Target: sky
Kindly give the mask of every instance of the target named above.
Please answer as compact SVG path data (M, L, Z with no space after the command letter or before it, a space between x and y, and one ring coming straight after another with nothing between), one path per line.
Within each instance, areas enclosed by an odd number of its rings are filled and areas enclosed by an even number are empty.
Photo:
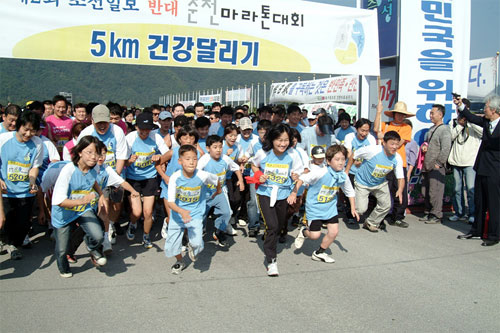
M500 50L500 0L471 0L471 31L470 54L470 59L475 59L491 57L495 56L496 52ZM355 7L356 5L356 0L305 0L309 1L337 5ZM406 1L416 1L414 0L403 0Z

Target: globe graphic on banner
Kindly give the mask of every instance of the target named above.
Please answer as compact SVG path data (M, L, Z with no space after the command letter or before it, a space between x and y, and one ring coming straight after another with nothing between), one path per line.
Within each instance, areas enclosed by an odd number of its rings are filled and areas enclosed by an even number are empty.
M334 45L334 52L338 61L343 64L354 64L359 58L363 51L365 40L365 36L363 27L360 21L356 20L343 23L338 30Z

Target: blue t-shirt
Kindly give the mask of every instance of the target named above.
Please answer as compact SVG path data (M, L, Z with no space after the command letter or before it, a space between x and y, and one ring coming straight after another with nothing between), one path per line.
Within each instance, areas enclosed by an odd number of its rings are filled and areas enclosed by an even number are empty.
M96 137L100 140L106 145L107 149L106 159L104 164L111 167L116 170L116 160L126 160L128 157L127 145L123 131L119 126L113 124L109 124L109 128L107 132L103 135L101 135L96 131L94 126L89 126L84 129L80 134L77 141L79 141L83 136L90 135Z
M240 145L241 149L241 154L248 158L251 156L248 154L248 150L252 143L254 143L259 140L259 136L252 134L248 139L244 139L240 133L236 142ZM246 176L250 175L251 171L251 167L250 163L247 162L247 163L244 170L243 175Z
M206 139L208 138L199 138L198 141L198 143L200 147L203 151L205 154L209 154L208 153L206 146Z
M177 170L170 178L168 186L168 202L174 202L178 206L189 211L192 220L202 220L205 214L206 206L207 184L217 185L218 177L202 170L196 170L191 178L185 177L182 170ZM181 216L173 210L171 210L171 217L174 222L183 223Z
M277 188L277 200L281 200L285 199L290 195L292 187L292 181L291 176L292 172L298 174L302 173L304 168L299 155L295 149L290 148L279 156L275 155L273 150L266 152L263 150L259 150L252 160L252 163L260 169L268 177L265 183L260 185L257 190L257 194L272 197L273 188Z
M322 168L318 168L316 172L311 172L301 175L300 178L304 183L304 185L309 185L308 191L306 197L306 202L305 206L306 210L306 218L308 221L317 220L327 220L332 218L338 214L337 207L337 194L340 187L347 197L354 197L355 193L349 179L344 171L335 171L329 166Z
M231 160L237 163L238 158L240 157L241 147L238 143L236 143L231 147L227 145L227 144L225 139L223 142L223 155L224 155L228 156ZM228 171L226 174L226 179L230 179L233 173L232 171ZM226 154L229 149L233 149L232 153L229 155Z
M57 206L66 199L74 200L82 198L91 193L94 185L97 180L97 171L94 169L89 170L87 173L83 173L79 168L72 163L69 163L63 167L55 185L52 198L52 223L55 228L60 228L72 222L84 213L84 212L93 208L97 202L97 198L90 203L69 208L64 208Z
M364 159L356 174L355 181L363 186L372 187L385 183L387 174L394 170L397 179L404 178L402 166L403 164L399 153L388 157L381 145L376 146L368 146L360 148L355 152L353 157L355 160L360 158Z
M1 179L5 182L7 189L7 193L1 195L4 197L21 198L35 196L29 193L29 171L33 168L39 168L43 163L44 148L41 139L35 136L25 143L17 140L16 132L7 132L0 135L0 166L1 164L0 175Z
M126 137L127 144L129 148L130 155L137 155L138 157L135 162L126 168L126 177L135 180L142 180L155 178L157 174L154 162L152 160L153 155L164 154L168 151L168 148L160 135L151 132L149 136L144 141L140 138L137 131L135 131L128 134Z
M308 156L311 156L311 151L313 147L317 146L321 146L326 149L337 142L335 135L325 135L321 136L317 135L316 129L317 125L304 129L301 134L301 143L298 143L297 146L302 148L307 152Z
M222 155L218 161L214 159L208 154L202 156L198 162L197 169L206 171L217 176L221 184L221 187L225 187L226 175L228 171L235 171L239 170L239 166L226 155ZM207 195L212 196L216 191L216 185L209 184L208 187Z
M342 143L344 143L346 135L350 134L351 133L356 133L356 129L352 126L350 126L346 129L345 130L340 127L335 130L334 132L336 139L340 141Z
M39 172L37 178L37 182L36 180L37 185L40 185L41 183L44 172L46 171L51 161L58 161L60 160L60 156L54 144L49 139L44 136L39 136L42 141L44 145L44 149L43 160L42 166L39 167Z
M357 136L357 133L351 133L347 135L346 136L344 142L344 146L353 153L358 149L363 147L372 145L374 146L376 145L376 141L374 137L370 134L368 134L366 138L364 140L360 140ZM353 164L350 169L349 174L355 175L357 172L358 168Z

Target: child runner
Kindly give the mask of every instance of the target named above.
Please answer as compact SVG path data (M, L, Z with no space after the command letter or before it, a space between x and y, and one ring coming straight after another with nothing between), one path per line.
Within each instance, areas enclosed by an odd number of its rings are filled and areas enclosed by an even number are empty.
M152 229L155 194L158 188L157 171L154 164L159 164L161 155L166 154L169 149L160 135L151 132L154 126L152 113L148 112L143 112L137 116L136 123L137 131L127 134L126 139L130 155L127 162L126 177L128 183L138 192L142 195L142 203L140 197L130 197L129 200L131 207L130 221L126 235L129 240L134 240L137 227L136 221L144 214L144 224L143 245L147 250L153 247L149 234Z
M67 278L72 276L68 261L66 256L69 244L71 230L78 223L86 233L85 240L90 251L92 263L97 267L104 266L107 262L101 251L101 247L103 240L103 232L100 222L96 216L92 207L98 199L93 189L102 197L102 192L97 182L97 172L94 168L97 162L98 155L97 151L98 139L92 136L85 136L80 139L78 144L73 149L73 160L62 168L61 172L55 184L52 200L52 223L55 229L56 246L55 254L60 275ZM102 205L102 199L98 202Z
M246 178L247 182L249 185L250 198L247 203L248 225L247 225L249 237L255 237L259 234L261 218L259 209L257 203L256 191L256 187L254 183L251 183L248 181L254 177L254 172L250 170L250 174ZM252 157L256 155L258 151L262 149L262 145L264 141L265 136L267 132L272 126L270 120L261 120L257 125L256 129L258 136L258 140L252 141L245 153L245 156L250 159ZM251 170L251 162L250 164L250 168Z
M355 123L356 133L350 133L345 136L344 145L348 152L348 159L352 156L357 149L367 146L376 146L376 140L374 136L370 134L371 121L365 118L361 118ZM346 197L345 204L346 208L347 223L351 224L355 223L354 216L352 216L351 211L350 201ZM349 170L349 178L352 184L354 184L354 179L358 169L354 163ZM358 160L358 163L363 161L362 160Z
M241 190L243 186L243 181L241 172L239 167L231 158L226 155L222 155L223 147L223 139L216 135L212 135L207 138L207 149L209 153L201 157L198 163L198 170L202 170L218 175L222 190L222 194L214 195L216 188L212 185L208 185L207 198L207 212L214 206L215 224L216 230L212 236L219 246L224 247L228 246L225 233L231 216L231 209L229 205L229 200L227 194L227 189L225 185L226 177L226 173L229 171L235 172Z
M16 121L16 131L8 132L0 134L0 186L6 220L4 225L0 232L0 241L5 245L11 259L16 260L23 258L19 248L22 244L31 226L31 214L33 205L38 188L36 181L43 158L44 147L41 139L36 136L40 126L40 116L32 111L24 111Z
M210 120L206 117L202 116L204 117L198 117L195 121L195 126L197 133L198 131L199 138L198 143L199 149L201 149L205 154L208 152L206 147L206 143L209 130L210 126Z
M230 170L226 175L226 181L228 194L232 215L230 222L227 227L227 233L232 236L237 235L237 231L233 227L236 223L236 217L238 214L238 207L240 204L241 198L240 193L244 188L244 184L240 183L240 179ZM245 157L241 147L236 141L238 137L238 127L234 124L228 124L224 129L224 133L223 154L227 156L236 163L246 162L247 158Z
M167 257L176 257L177 261L172 267L172 274L178 274L184 269L185 264L182 260L182 253L181 249L184 230L187 230L189 240L188 245L188 255L193 262L197 260L198 254L203 250L204 246L202 238L203 228L203 223L206 207L206 197L207 185L217 185L216 195L221 193L220 185L217 175L211 174L201 170L196 169L198 160L196 147L189 145L182 145L179 149L178 155L179 157L178 162L182 169L177 171L170 177L168 187L168 207L172 210L171 219L168 225L168 235L165 242L165 253Z
M266 135L265 141L262 148L252 159L252 169L259 181L260 185L257 191L257 202L263 218L265 226L264 252L267 260L267 272L268 276L279 276L276 258L276 248L280 232L286 223L287 205L286 199L291 194L292 177L297 178L299 174L303 172L303 165L300 156L293 148L289 149L291 143L290 129L288 125L280 123L273 126Z
M401 156L397 152L401 138L396 131L390 131L384 134L382 145L368 146L357 149L349 159L346 169L346 173L349 173L351 167L355 160L363 159L359 167L355 176L356 210L358 214L362 214L368 209L368 200L369 194L373 194L377 200L377 204L373 211L365 220L363 227L371 232L378 232L379 225L391 207L390 193L386 178L387 174L394 170L399 185L396 194L396 198L401 203L403 200L403 194L405 182Z
M162 179L160 186L161 189L160 198L164 200L164 207L166 211L166 217L163 224L161 233L163 238L166 238L167 232L167 228L170 215L170 211L168 208L168 186L169 178L173 173L181 168L179 162L179 150L180 146L177 146L162 156L159 163L156 167L158 173ZM195 130L188 126L178 128L175 135L175 141L180 143L182 145L190 145L197 146L198 134ZM163 170L165 162L169 162L165 170ZM182 115L175 118L186 117ZM198 151L198 158L199 156L199 149Z
M321 228L323 224L327 224L327 233L324 237L318 250L314 251L312 255L313 260L334 264L335 260L325 252L330 246L338 235L338 229L337 194L340 187L349 199L352 207L351 214L359 218L355 210L355 193L350 181L345 172L343 172L347 155L347 149L340 145L333 145L328 148L326 152L326 159L328 166L317 171L301 175L288 199L289 204L293 204L296 200L297 192L302 184L309 186L306 198L306 217L308 224L308 229L304 226L301 227L295 240L295 247L300 250L306 237L313 240L318 239L321 235Z

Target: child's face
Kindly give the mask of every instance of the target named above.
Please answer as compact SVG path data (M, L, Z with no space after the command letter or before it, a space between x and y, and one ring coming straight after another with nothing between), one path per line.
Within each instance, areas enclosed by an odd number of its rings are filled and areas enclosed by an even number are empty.
M206 127L197 128L197 132L198 132L200 138L206 138L208 135L209 130L209 126L204 126Z
M382 144L386 153L386 154L391 155L397 154L396 153L399 147L399 140L394 140L390 139L392 140L384 141L383 140Z
M225 139L227 143L229 146L233 146L235 144L237 137L237 131L233 131L231 132L225 136Z
M180 137L179 140L180 145L194 145L195 141L195 136L189 135L184 135Z
M346 161L344 154L341 152L337 152L329 162L328 160L328 164L336 171L342 171L345 165L345 161Z
M350 123L346 120L341 120L340 123L341 128L345 130L346 129L349 127Z
M242 131L241 134L244 139L249 139L252 134L253 130L251 129L246 129Z
M274 140L273 141L273 149L279 154L284 153L288 148L290 141L289 143L289 138L287 133L285 132L283 132L279 137Z
M187 151L183 155L179 157L179 163L184 171L189 173L193 173L195 171L197 164L198 159L196 153L191 151Z
M101 166L102 165L103 165L106 159L106 154L107 152L104 148L101 152L101 153L98 157L97 164Z
M360 140L364 140L368 135L370 130L370 126L367 124L365 124L363 125L357 129L357 135Z
M214 143L208 147L207 148L208 151L211 157L212 158L216 160L220 159L223 149L223 144L220 142L216 142Z
M258 133L260 141L264 141L264 137L265 137L267 131L265 129L261 129L257 131L259 132Z
M323 163L325 159L324 157L322 158L318 158L312 157L312 160L314 164L319 165L323 164Z

